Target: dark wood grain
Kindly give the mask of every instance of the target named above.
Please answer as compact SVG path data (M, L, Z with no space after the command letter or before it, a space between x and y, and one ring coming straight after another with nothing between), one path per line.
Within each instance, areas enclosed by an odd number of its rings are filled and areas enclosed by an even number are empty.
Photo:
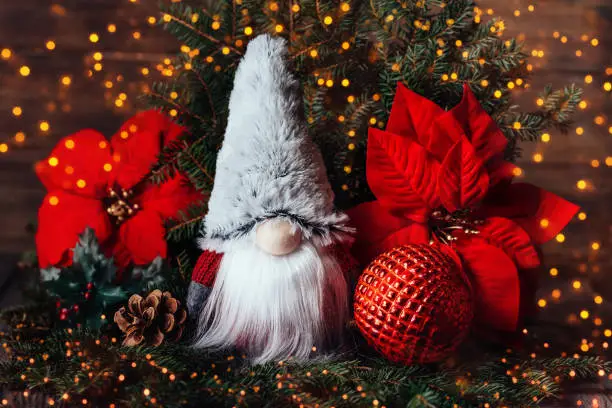
M135 3L125 0L6 0L0 2L0 48L10 48L15 54L9 61L0 60L0 143L9 140L16 131L25 131L28 139L22 147L11 143L9 152L0 156L0 288L22 251L33 248L33 237L24 227L36 219L36 212L45 192L32 171L35 162L45 157L59 138L86 127L95 128L110 136L123 120L139 108L138 97L144 85L152 83L152 77L142 77L141 68L146 67L155 72L154 65L178 49L179 44L160 29L147 23L147 16L157 16L157 1L139 0ZM612 3L608 0L546 0L529 2L522 0L483 0L478 3L485 10L490 7L506 22L508 36L524 36L527 50L544 50L545 58L532 58L534 69L529 90L516 92L517 101L524 110L535 109L536 92L549 82L558 88L574 81L584 87L588 108L576 115L576 126L584 127L584 135L578 136L573 129L566 135L551 130L552 143L524 144L524 158L519 162L525 173L524 179L567 197L582 205L589 218L583 222L575 221L566 229L566 242L547 244L544 249L548 267L559 267L559 278L543 279L540 296L549 302L542 315L571 325L574 329L588 333L612 325L612 312L607 302L612 301L612 286L610 282L612 218L609 207L612 197L611 168L605 165L605 158L612 155L612 135L607 131L612 124L612 100L601 89L603 82L612 78L605 74L606 67L612 67ZM91 54L95 51L104 52L103 71L88 78L86 73L92 66ZM602 328L593 326L592 320L571 319L582 307L604 320ZM4 292L0 304L16 303L18 294L14 288ZM118 110L113 102L120 91L128 95L127 106ZM23 63L31 67L32 74L27 78L18 76L18 69ZM44 134L36 127L40 120L49 120L51 131ZM579 38L584 34L597 37L599 45L594 47ZM575 187L579 179L589 180L590 188L583 193ZM591 302L594 293L603 295L606 303L597 307ZM564 293L560 302L550 298L551 289L559 289ZM17 105L23 108L24 114L17 119L11 115L11 108ZM538 164L531 162L533 152L543 153L544 161ZM62 86L59 81L64 74L72 77L71 87ZM580 291L571 290L571 282L579 278L584 285ZM93 31L100 35L100 43L91 44L87 38ZM57 43L56 50L45 50L45 42L51 39ZM555 30L569 39L565 44L552 36ZM117 24L116 34L107 33L106 28L109 23ZM593 241L601 242L601 251L593 252L590 246ZM595 125L594 117L604 115L605 125ZM113 80L114 86L109 90L102 85L107 80ZM584 84L584 76L593 75L593 84ZM131 34L135 31L141 32L142 38L136 41ZM590 166L593 159L601 161L598 169ZM535 12L528 12L528 4L536 4ZM584 56L578 59L574 52L580 48ZM125 78L122 82L115 81L118 73ZM521 11L520 17L513 17L516 9Z

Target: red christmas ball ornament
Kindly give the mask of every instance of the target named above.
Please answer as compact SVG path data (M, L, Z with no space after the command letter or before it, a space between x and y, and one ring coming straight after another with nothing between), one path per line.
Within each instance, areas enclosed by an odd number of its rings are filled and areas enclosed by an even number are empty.
M450 354L462 341L469 331L474 314L474 308L470 285L458 261L439 245L413 244L395 248L377 257L364 271L359 279L354 298L354 315L357 325L369 344L390 361L409 365L439 361Z

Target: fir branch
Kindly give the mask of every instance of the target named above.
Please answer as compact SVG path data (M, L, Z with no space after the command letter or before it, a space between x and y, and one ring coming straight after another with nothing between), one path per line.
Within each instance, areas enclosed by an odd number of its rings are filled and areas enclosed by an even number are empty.
M234 53L238 55L242 55L242 52L234 47L230 44L225 44L216 38L200 30L190 23L184 19L182 19L172 14L167 14L171 17L171 21L182 26L195 33L199 36L206 39L207 41L211 42L220 46L226 47Z
M167 233L166 237L169 241L180 242L193 240L200 232L202 222L207 212L207 206L203 204L195 204L182 211L176 219L171 219L166 222L166 229Z

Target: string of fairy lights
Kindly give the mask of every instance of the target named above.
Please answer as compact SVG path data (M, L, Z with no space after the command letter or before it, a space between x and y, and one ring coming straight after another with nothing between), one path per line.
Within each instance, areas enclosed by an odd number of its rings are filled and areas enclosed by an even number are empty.
M143 31L121 21L108 21L104 30L87 33L86 40L90 47L84 58L84 79L93 81L105 90L104 97L105 103L112 109L128 112L133 109L132 101L140 92L147 91L153 76L173 77L178 69L191 69L189 61L179 68L167 56L152 64L134 63L134 71L141 79L131 91L123 74L107 71L105 64L106 53L100 50L105 38L129 31L129 35L135 42L143 39ZM608 97L612 91L612 65L599 71L586 74L581 85L585 88L585 98L579 103L579 109L589 116L602 136L612 135L612 124L596 102L598 91ZM568 322L591 321L595 327L590 338L583 338L575 351L563 352L564 356L608 349L612 328L606 328L596 308L606 303L601 294L593 293L589 303L567 317ZM583 33L577 39L561 31L552 31L550 37L567 48L566 55L578 59L586 58L591 50L600 46L600 39L593 33ZM22 129L0 140L0 156L12 152L29 142L28 132L44 136L52 133L52 121L47 117L42 117L35 121L35 129ZM8 66L15 74L7 80L14 81L27 81L39 74L29 65L27 57L8 47L0 45L0 63ZM536 164L543 163L548 146L553 142L553 133L545 132L540 135L540 139L531 157L531 161ZM549 53L545 49L535 48L530 51L532 61L527 66L527 71L536 71L545 65ZM555 287L549 295L538 298L537 305L544 310L552 303L558 303L564 295L562 287ZM58 92L69 90L79 78L70 73L60 73L57 79ZM43 40L41 46L51 59L62 45L55 37ZM159 365L148 355L145 362L132 362L132 368L143 363L157 368L173 382L178 375ZM612 167L612 156L592 157L586 164L592 168ZM598 189L592 180L583 178L573 181L578 192L592 192ZM530 88L530 84L527 80L519 78L507 83L507 91L518 92ZM526 7L514 9L510 18L518 19L527 14L537 12L539 6L527 3ZM349 85L349 79L319 78L319 85L329 87ZM493 8L476 8L474 18L477 23L496 14ZM25 107L15 103L5 115L11 115L15 121L21 119L25 112ZM50 102L46 110L50 114L58 109L67 113L71 110L69 102L58 103ZM80 344L67 342L67 357L83 355ZM157 25L159 17L164 22L170 22L170 15L155 16L149 15L143 23L150 26ZM67 11L62 5L55 3L48 9L51 16L66 16ZM569 281L570 289L582 294L587 283L580 279ZM199 50L181 44L179 51L195 59L199 54ZM590 241L587 250L594 254L601 250L602 242ZM585 123L578 123L571 131L578 136L585 135ZM143 388L143 393L154 406L157 402L150 388ZM548 271L551 279L556 279L563 273L553 265ZM506 23L501 20L491 28L501 34L506 28ZM457 80L457 73L449 73L442 77L443 81ZM560 246L565 242L566 236L562 232L554 238ZM83 360L83 369L88 372L89 378L94 375L94 370ZM578 213L577 220L582 223L589 218L585 211ZM347 1L338 4L342 11L347 12L351 4ZM324 17L324 24L331 25L335 21L331 15ZM273 29L280 34L287 28L278 23ZM220 52L225 55L233 51L229 45L221 48ZM112 373L121 382L126 380L125 373ZM47 402L50 407L62 402L50 397ZM246 27L243 32L247 37L253 34L253 27ZM314 59L318 56L317 49L311 49L308 54ZM271 0L268 6L272 12L279 4ZM518 41L526 41L526 35L522 32L516 36ZM296 12L300 10L299 0L295 2L291 11ZM243 48L243 41L239 39L231 47ZM542 106L545 102L539 98L534 99L535 106ZM539 222L542 228L548 228L548 220L543 219ZM589 265L579 264L580 272L586 272ZM220 22L213 21L212 30L220 29ZM515 175L523 178L524 171L517 168ZM168 96L174 100L180 96L174 91ZM70 400L70 393L66 392L60 400ZM595 399L589 403L595 407L599 406L599 400ZM91 405L90 401L82 398L82 406ZM495 97L502 97L502 89L494 92ZM213 64L214 57L207 56L206 61ZM545 349L552 346L549 341L542 344ZM124 0L129 3L138 3L143 0ZM341 47L346 50L352 45L348 42ZM351 142L347 148L352 151L356 146ZM172 117L179 113L174 109L169 112ZM373 125L378 122L374 116L369 122ZM2 398L1 405L8 405L8 400ZM581 44L578 49L569 49L577 43ZM193 14L192 23L197 22L197 14ZM83 380L75 376L75 385ZM585 401L577 400L577 406L583 405ZM602 371L598 374L603 377L609 375ZM489 86L485 79L480 85ZM109 342L116 343L118 339L112 338ZM592 265L591 270L596 271L597 265ZM193 372L190 377L197 377L198 373ZM350 173L350 165L344 171ZM516 375L510 369L508 375ZM28 391L24 391L24 397L28 397ZM454 45L461 48L460 41ZM26 373L21 380L27 380ZM102 344L97 339L96 346Z

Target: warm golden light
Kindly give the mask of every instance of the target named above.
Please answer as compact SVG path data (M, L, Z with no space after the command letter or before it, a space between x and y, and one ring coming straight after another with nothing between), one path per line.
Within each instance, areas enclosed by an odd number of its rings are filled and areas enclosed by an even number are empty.
M25 66L21 66L19 70L20 75L24 76L25 77L29 76L31 72L30 68L28 66L24 65Z

